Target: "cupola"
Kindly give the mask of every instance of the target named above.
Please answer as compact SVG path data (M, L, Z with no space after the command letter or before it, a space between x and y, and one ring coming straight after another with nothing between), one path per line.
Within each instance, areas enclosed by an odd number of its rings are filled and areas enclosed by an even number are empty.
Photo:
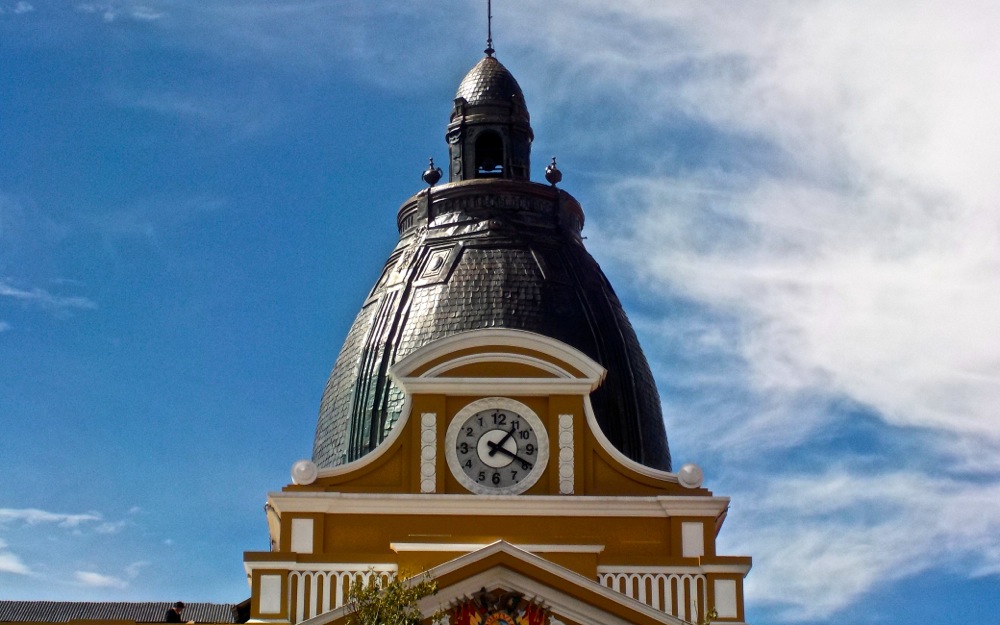
M488 51L487 56L472 68L459 85L446 135L450 153L450 181L495 178L515 180L528 180L530 176L530 148L533 137L529 116L522 91L512 74Z

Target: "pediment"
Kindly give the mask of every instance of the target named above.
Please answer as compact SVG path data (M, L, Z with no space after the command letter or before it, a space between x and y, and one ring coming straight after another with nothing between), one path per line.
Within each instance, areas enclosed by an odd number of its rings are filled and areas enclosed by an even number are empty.
M545 609L551 616L551 624L596 625L682 625L687 622L612 590L594 581L503 541L497 541L478 550L468 553L430 569L425 575L438 582L438 592L417 604L421 613L428 617L436 612L456 609L484 591L515 593L521 595L530 603ZM349 620L350 614L347 607L341 607L303 622L301 625L344 625Z

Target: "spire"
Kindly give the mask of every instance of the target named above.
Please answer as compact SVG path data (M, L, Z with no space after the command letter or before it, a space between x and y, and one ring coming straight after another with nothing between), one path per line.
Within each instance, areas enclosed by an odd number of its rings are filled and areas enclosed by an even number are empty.
M484 51L488 57L492 57L495 52L493 47L491 27L492 19L491 4L491 0L487 0L487 16L488 20L487 25L487 46Z

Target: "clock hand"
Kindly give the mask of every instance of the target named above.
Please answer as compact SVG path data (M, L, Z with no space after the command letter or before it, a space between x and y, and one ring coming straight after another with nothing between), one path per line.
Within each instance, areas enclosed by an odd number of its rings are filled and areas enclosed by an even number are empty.
M488 444L491 449L488 455L491 457L495 455L498 449L502 449L503 444L513 436L515 430L513 427L499 442L495 443L490 442Z
M490 442L488 440L487 444L491 450L490 455L494 454L498 451L511 458L520 462L529 468L533 465L519 456L496 443Z

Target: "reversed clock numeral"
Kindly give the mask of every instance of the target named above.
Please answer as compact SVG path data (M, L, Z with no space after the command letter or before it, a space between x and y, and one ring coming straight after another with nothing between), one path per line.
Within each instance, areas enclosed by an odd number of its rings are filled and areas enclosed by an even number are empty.
M478 482L482 482L486 480L486 474L484 471L480 471L478 475Z
M518 472L516 470L512 470L511 473L511 479L514 481L516 481Z
M474 437L474 430L472 427L468 427L464 430L466 430L465 436L468 437Z
M507 420L507 415L501 412L493 413L493 425L505 425Z
M472 461L473 460L469 459L462 465L466 468L472 468Z
M518 432L519 438L523 440L527 440L530 438L531 432L529 431L523 430Z
M462 443L458 445L458 451L462 454L464 455L469 453L470 449L470 448L468 444L469 443L463 442Z
M535 453L535 447L533 444L529 443L525 445L525 453L528 455L534 455Z

